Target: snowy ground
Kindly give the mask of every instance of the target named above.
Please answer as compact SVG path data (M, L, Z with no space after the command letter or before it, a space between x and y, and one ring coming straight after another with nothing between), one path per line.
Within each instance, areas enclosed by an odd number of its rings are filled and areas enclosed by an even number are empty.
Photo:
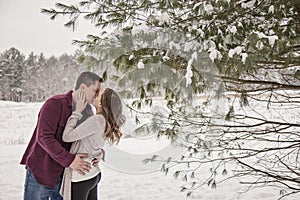
M41 103L17 103L0 101L0 169L1 173L0 186L0 200L22 200L25 171L23 166L19 165L20 160L30 138L36 122L36 119ZM110 168L102 164L103 177L99 185L99 199L104 200L182 200L186 199L185 194L180 192L181 180L174 179L171 174L167 176L159 172L145 173L136 174L121 172ZM217 189L212 189L208 187L203 187L196 191L192 199L205 200L251 200L255 199L262 200L276 200L279 196L279 191L271 188L262 188L251 191L247 193L242 193L246 189L236 180L232 180L222 185L218 185ZM126 148L133 152L151 151L151 147L157 149L159 145L166 145L159 142L153 144L153 139L141 141L137 141L130 139L125 142L121 143L121 147ZM295 196L290 196L288 200L300 200L300 195Z

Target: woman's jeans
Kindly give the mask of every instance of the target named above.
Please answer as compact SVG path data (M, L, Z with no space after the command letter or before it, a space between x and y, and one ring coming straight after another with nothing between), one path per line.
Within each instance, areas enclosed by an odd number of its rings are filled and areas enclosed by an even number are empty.
M24 189L24 200L63 200L63 199L59 193L60 188L62 179L60 177L54 189L44 185L37 182L33 175L31 171L27 166L26 168L26 173Z

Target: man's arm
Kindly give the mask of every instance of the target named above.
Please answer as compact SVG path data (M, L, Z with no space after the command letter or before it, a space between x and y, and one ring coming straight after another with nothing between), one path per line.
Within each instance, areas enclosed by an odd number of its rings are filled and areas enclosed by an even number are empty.
M37 131L37 140L39 144L48 154L52 158L62 166L65 168L70 167L83 175L85 171L89 171L90 167L90 163L82 160L83 157L88 156L84 154L75 155L68 152L59 142L56 137L56 132L59 125L60 118L62 114L62 104L57 100L51 99L46 102L42 107L40 111L39 116Z
M56 137L56 132L59 126L60 118L62 114L62 106L59 101L54 99L50 99L43 105L40 111L38 120L37 133L37 140L39 144L48 154L52 158L62 166L67 168L71 164L75 157L75 155L69 153L59 142Z

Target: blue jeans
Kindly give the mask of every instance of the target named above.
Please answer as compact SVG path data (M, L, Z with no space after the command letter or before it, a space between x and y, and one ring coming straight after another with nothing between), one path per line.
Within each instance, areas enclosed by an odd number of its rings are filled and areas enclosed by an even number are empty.
M62 179L60 178L57 183L54 189L44 185L37 182L33 175L31 171L27 166L26 169L26 173L24 189L24 200L63 200L63 199L59 193L60 188Z

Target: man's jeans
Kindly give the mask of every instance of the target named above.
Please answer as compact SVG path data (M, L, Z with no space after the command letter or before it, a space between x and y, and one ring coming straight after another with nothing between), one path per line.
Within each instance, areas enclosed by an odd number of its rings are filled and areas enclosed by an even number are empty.
M60 188L61 184L61 177L54 189L44 185L37 182L33 175L31 171L27 166L26 168L26 173L24 189L24 200L63 200L63 199L59 193Z

